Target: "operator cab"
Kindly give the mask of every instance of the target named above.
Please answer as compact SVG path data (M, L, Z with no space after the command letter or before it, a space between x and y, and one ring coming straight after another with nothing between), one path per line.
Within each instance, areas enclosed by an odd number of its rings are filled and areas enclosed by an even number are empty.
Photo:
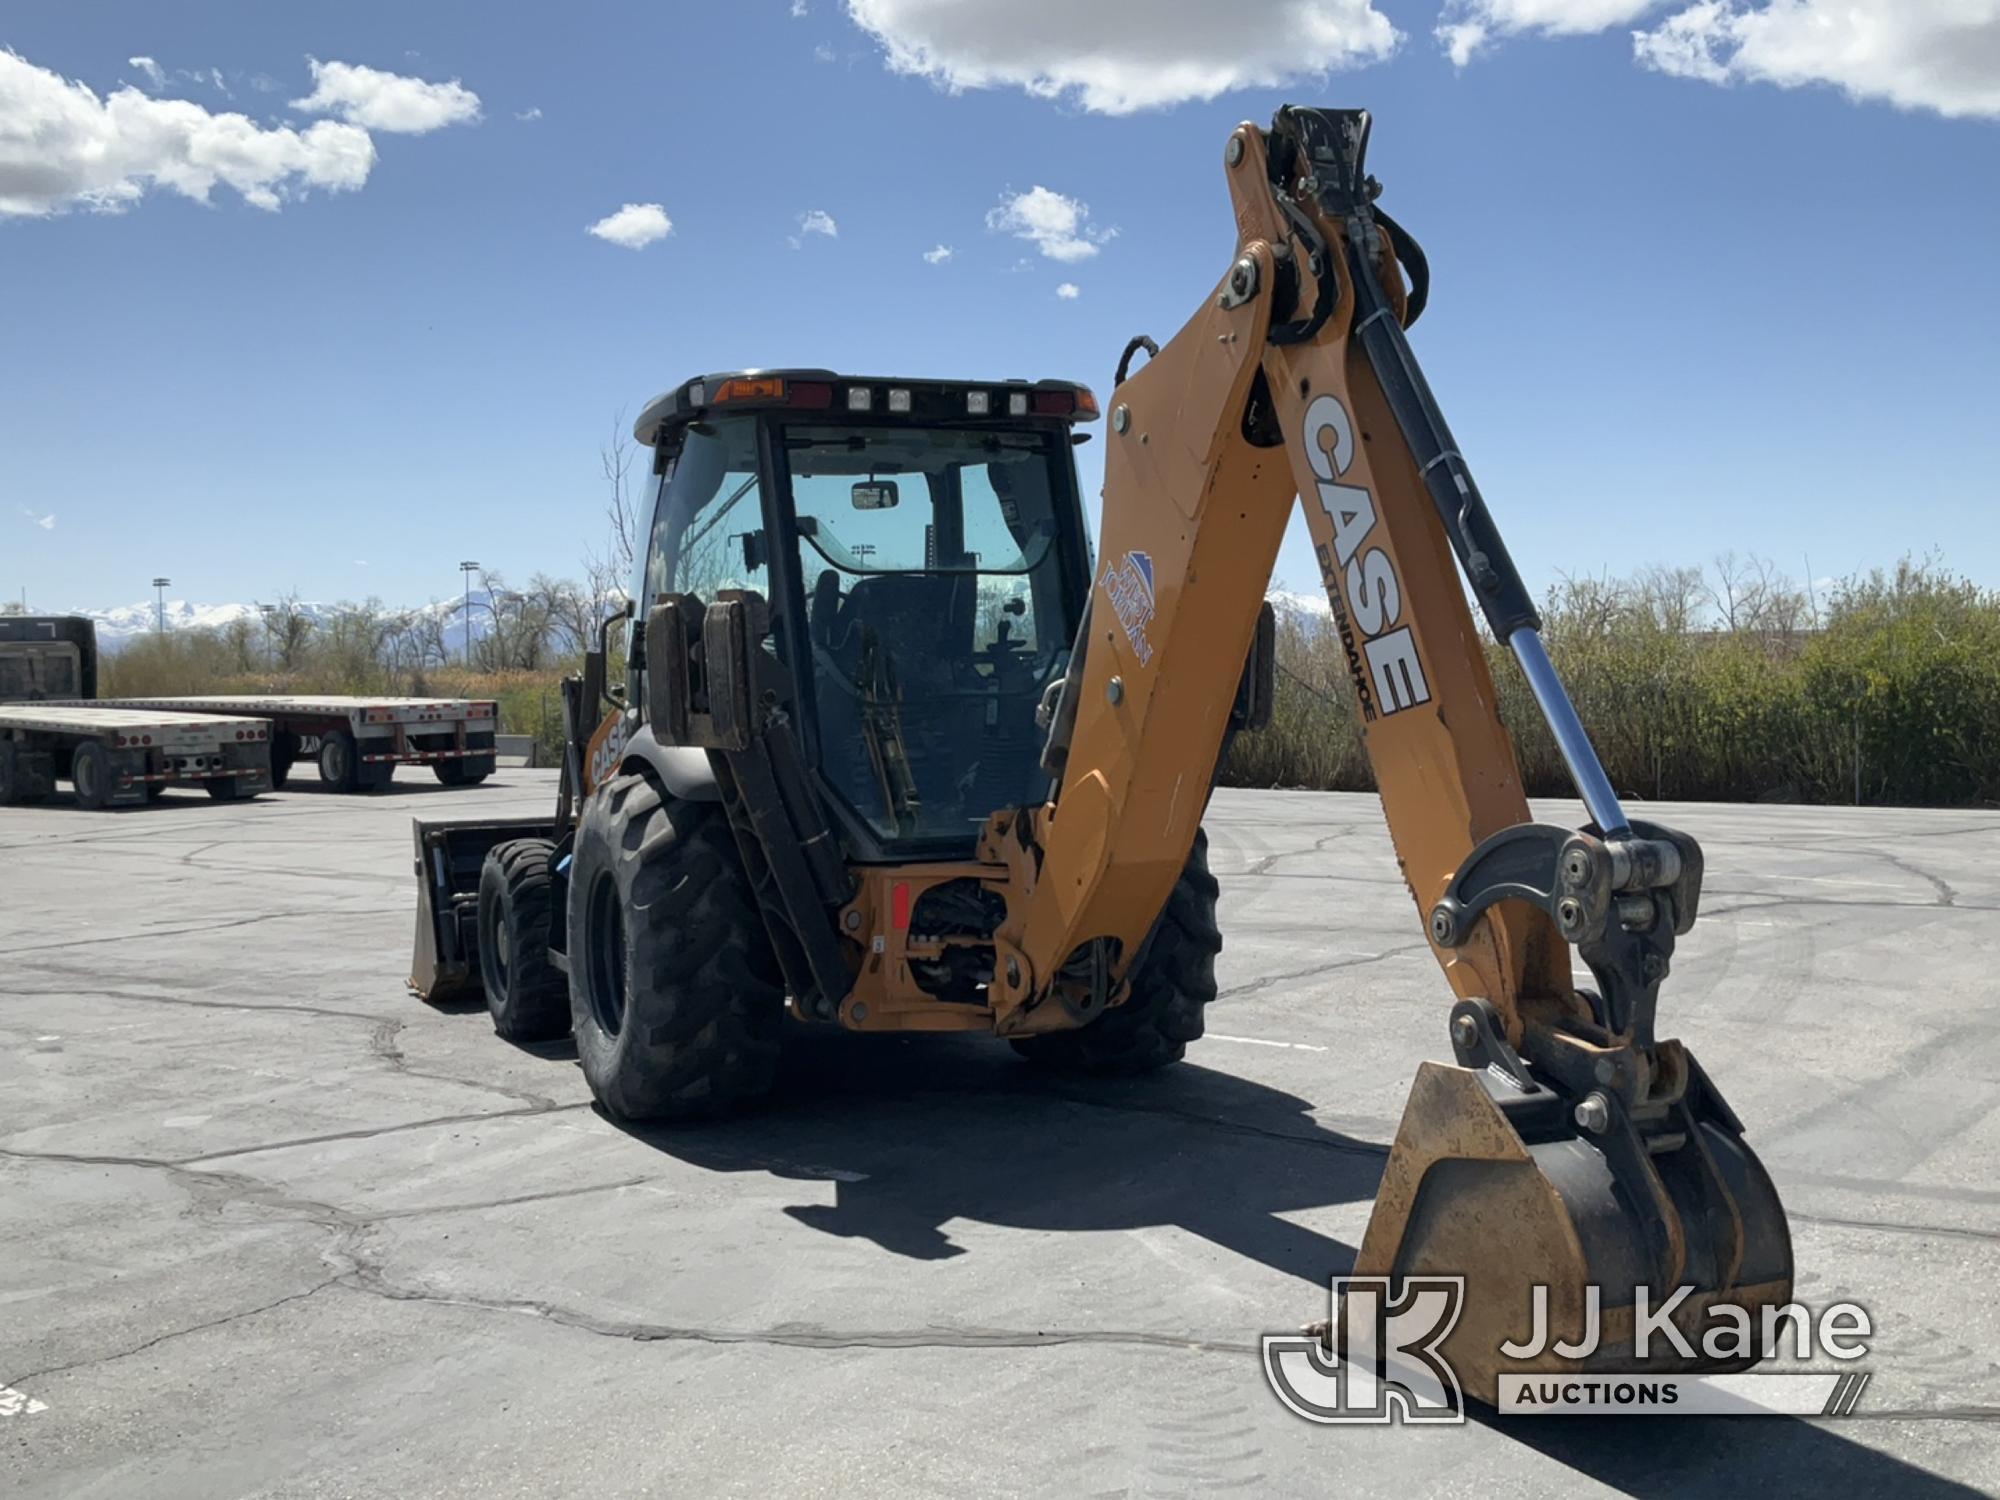
M1096 400L1085 387L1058 382L984 384L847 377L824 371L765 371L697 378L655 400L640 417L635 435L654 452L651 524L637 590L642 620L663 593L713 600L720 589L752 590L769 600L772 630L764 646L786 670L804 748L856 858L965 857L994 809L1040 802L1048 790L1035 711L1047 687L1064 675L1090 578L1088 545L1071 452L1075 423L1096 418Z

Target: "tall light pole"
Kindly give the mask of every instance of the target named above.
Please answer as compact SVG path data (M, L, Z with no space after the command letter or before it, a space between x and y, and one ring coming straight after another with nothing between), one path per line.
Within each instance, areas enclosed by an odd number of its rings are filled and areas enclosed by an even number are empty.
M172 579L165 577L156 577L151 581L156 590L156 632L164 634L164 589L171 585Z
M472 576L481 567L477 561L462 561L459 566L464 577L465 596L464 604L465 658L468 669L472 664L472 644L470 602L470 588Z
M262 616L267 648L267 668L275 669L275 652L272 631L272 624L278 606L259 602L256 606Z

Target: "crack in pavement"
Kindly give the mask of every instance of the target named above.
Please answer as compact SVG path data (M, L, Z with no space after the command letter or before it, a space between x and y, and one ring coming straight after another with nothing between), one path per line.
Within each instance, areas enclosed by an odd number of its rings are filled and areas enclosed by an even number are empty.
M1359 968L1429 949L1427 941L1395 946L1378 954L1360 956L1346 961L1323 961L1295 970L1265 975L1251 981L1219 991L1215 997L1218 1001L1263 991L1273 985L1323 974Z
M1778 907L1901 910L1925 912L1978 913L2000 912L2000 905L1965 904L1957 901L1900 901L1780 895L1758 892L1716 891L1717 896L1750 898L1729 906L1713 906L1704 901L1699 916L1705 918Z
M1951 885L1942 879L1901 858L1882 851L1866 851L1889 864L1893 867L1930 884L1938 893L1937 905L1948 908L1956 905L1957 893Z
M411 1067L396 1039L409 1022L372 1013L303 1005L209 1000L147 994L126 990L98 989L78 991L40 989L0 986L0 996L19 998L48 997L76 993L123 1002L212 1010L289 1013L364 1022L373 1028L369 1038L370 1055L403 1076L459 1086L492 1094L541 1109L558 1108L560 1102L538 1092L503 1084Z
M1279 861L1323 852L1333 842L1348 835L1352 830L1345 828L1339 828L1318 838L1309 848L1278 852L1262 856L1243 871L1222 875L1226 879L1238 879L1262 877Z
M278 1298L178 1330L170 1330L123 1350L7 1378L18 1387L29 1387L55 1376L120 1361L175 1340L231 1325L337 1288L393 1303L459 1308L536 1319L592 1336L634 1343L699 1343L717 1346L747 1345L819 1351L870 1350L1042 1349L1075 1346L1119 1346L1245 1358L1259 1352L1254 1342L1128 1329L1016 1329L928 1325L909 1329L838 1329L789 1324L759 1330L606 1319L540 1299L490 1297L432 1291L391 1281L355 1247L351 1255L330 1249L328 1255L350 1260L350 1269ZM1965 1404L1865 1410L1850 1414L1850 1419L1884 1422L1903 1421L1987 1423L2000 1420L2000 1405Z
M1256 1343L1209 1339L1193 1335L1114 1329L1063 1329L1025 1330L931 1325L914 1329L838 1330L801 1325L782 1325L767 1329L737 1329L608 1320L542 1300L440 1293L394 1283L365 1265L335 1282L344 1288L396 1302L415 1302L533 1317L597 1336L633 1342L696 1342L720 1345L747 1344L818 1350L869 1349L912 1349L1040 1348L1070 1345L1123 1345L1238 1356L1256 1355Z
M204 1009L288 1013L375 1023L383 1019L375 1014L305 1005L194 999L175 996L144 994L124 989L88 988L25 988L0 985L0 997L25 998L53 998L82 995L92 999ZM54 966L42 965L59 974L61 970Z
M177 1159L175 1165L189 1165L330 1142L373 1139L380 1136L443 1125L481 1122L578 1111L592 1108L590 1100L575 1103L532 1105L515 1109L451 1114L380 1127L359 1128L236 1148Z
M2000 1230L1984 1230L1975 1228L1928 1224L1908 1224L1877 1220L1855 1219L1806 1213L1786 1208L1786 1217L1791 1221L1821 1226L1922 1236L1935 1236L1972 1239L1982 1241L2000 1241Z
M502 1084L468 1080L451 1075L421 1070L410 1065L397 1040L408 1023L404 1020L383 1018L377 1020L369 1039L371 1055L387 1064L391 1070L408 1077L446 1083L492 1093L541 1110L551 1110L558 1107L558 1101L539 1093Z
M166 1331L129 1348L31 1372L9 1375L8 1381L30 1385L55 1376L126 1359L171 1341L228 1325L313 1296L343 1279L337 1275L325 1278L306 1290L291 1293L249 1309L243 1309L201 1323Z
M332 918L400 915L406 909L400 907L392 909L325 908L267 913L184 927L147 929L126 933L105 933L88 938L13 948L12 956L93 946L108 943L128 944L158 938L220 931L276 921L309 918L323 922Z

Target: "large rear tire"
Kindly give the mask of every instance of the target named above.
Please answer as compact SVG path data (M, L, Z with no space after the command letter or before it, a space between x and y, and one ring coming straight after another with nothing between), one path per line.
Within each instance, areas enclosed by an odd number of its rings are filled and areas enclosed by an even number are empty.
M1013 1047L1030 1061L1055 1071L1117 1076L1145 1074L1183 1059L1187 1045L1203 1035L1206 1006L1217 997L1214 963L1222 945L1216 914L1219 886L1207 869L1205 832L1199 831L1183 872L1169 897L1133 979L1129 999L1081 1028L1014 1040Z
M567 981L550 961L549 944L553 903L550 861L555 846L549 839L529 838L498 843L488 854L482 868L478 897L480 970L487 1003L497 1034L514 1041L545 1041L562 1037L570 1031L571 1019Z
M578 826L570 878L568 918L572 1020L581 1067L596 1099L608 1112L630 1121L716 1115L763 1097L773 1082L784 1018L784 991L765 929L726 818L718 805L669 799L644 775L622 773L588 799Z

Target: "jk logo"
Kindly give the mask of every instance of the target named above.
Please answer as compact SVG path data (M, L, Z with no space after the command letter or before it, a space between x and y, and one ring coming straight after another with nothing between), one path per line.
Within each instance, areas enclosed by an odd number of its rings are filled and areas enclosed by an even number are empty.
M1322 1339L1307 1335L1266 1335L1262 1342L1264 1371L1279 1399L1296 1414L1316 1423L1463 1423L1463 1395L1456 1375L1438 1351L1460 1317L1465 1295L1464 1277L1409 1276L1397 1278L1393 1293L1388 1277L1334 1277L1330 1328L1337 1332L1332 1351Z

